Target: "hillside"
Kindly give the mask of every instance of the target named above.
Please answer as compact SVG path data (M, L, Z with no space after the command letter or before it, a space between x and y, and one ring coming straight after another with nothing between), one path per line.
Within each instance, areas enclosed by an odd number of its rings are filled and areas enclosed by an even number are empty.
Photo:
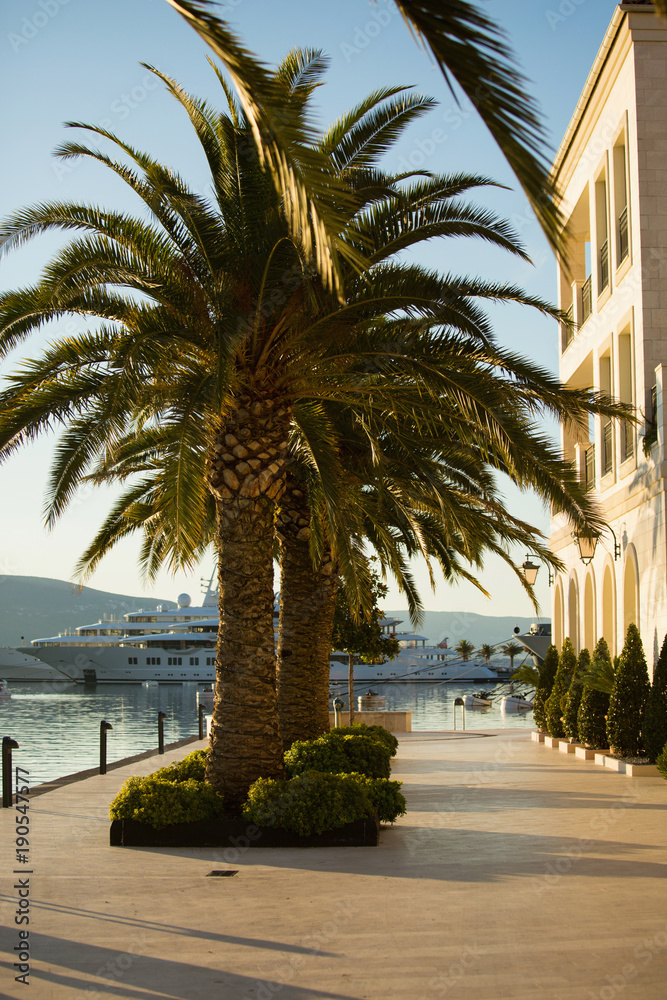
M110 593L86 587L78 593L71 583L47 578L20 576L5 576L0 579L0 646L20 646L22 635L28 643L31 639L55 635L81 625L93 623L105 616L122 617L125 613L142 609L153 610L161 603L173 608L176 602Z
M453 647L462 639L467 639L473 642L477 647L484 643L495 645L508 642L513 638L514 629L517 625L522 633L527 631L531 623L538 620L535 616L530 617L486 616L467 612L445 611L425 611L423 623L417 631L431 640L435 645L448 636L448 646ZM400 618L404 623L397 628L408 631L411 627L407 610L383 610L386 616ZM540 622L547 622L551 619L540 617Z

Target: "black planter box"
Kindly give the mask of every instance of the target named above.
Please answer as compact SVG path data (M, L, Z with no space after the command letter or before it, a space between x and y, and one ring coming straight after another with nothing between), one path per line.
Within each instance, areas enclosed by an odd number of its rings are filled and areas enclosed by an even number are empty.
M359 820L320 834L301 836L291 832L272 828L260 828L240 819L180 823L157 829L135 820L115 820L111 821L110 846L161 847L214 847L241 850L260 847L294 847L377 846L379 838L379 822L376 818Z

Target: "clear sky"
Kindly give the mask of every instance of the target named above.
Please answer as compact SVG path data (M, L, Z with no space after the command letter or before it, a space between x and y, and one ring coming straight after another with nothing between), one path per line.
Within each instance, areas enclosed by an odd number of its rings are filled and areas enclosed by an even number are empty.
M4 0L0 7L0 112L4 152L0 160L0 217L30 203L54 199L88 200L112 208L136 208L129 191L100 165L59 162L52 149L75 133L62 127L65 120L101 124L182 172L195 189L206 189L206 171L194 137L178 108L140 63L151 63L196 94L219 101L220 89L207 63L207 48L164 0ZM293 46L322 47L330 56L330 70L319 97L323 127L378 86L406 84L438 99L439 107L415 125L393 154L393 163L407 162L440 172L485 173L513 190L488 190L478 198L515 223L533 258L533 267L461 240L432 243L419 257L444 271L517 282L533 293L555 297L555 264L525 201L503 160L467 102L457 104L440 73L413 40L391 0L335 0L226 0L220 8L247 44L267 63L275 63ZM542 108L553 148L558 146L616 5L610 0L489 0L480 4L505 29L532 91ZM0 573L70 579L76 559L102 521L112 494L96 491L81 496L51 533L44 530L42 512L54 436L30 447L0 468ZM495 615L530 614L530 604L504 563L490 559L480 579L493 598L489 601L468 585L439 587L433 594L422 572L424 606L434 610L461 610ZM138 542L127 541L106 559L89 583L98 589L171 598L185 589L197 595L200 576L211 575L212 557L191 578L162 575L155 586L144 590L137 565ZM494 313L499 341L556 370L556 325L512 306ZM40 239L0 263L0 288L14 288L33 282L58 239ZM548 529L547 515L536 499L513 492L508 498L512 511ZM2 365L4 375L24 356L35 356L46 342L69 331L63 323L28 342ZM544 615L551 613L544 569L537 587ZM387 606L405 606L393 588Z

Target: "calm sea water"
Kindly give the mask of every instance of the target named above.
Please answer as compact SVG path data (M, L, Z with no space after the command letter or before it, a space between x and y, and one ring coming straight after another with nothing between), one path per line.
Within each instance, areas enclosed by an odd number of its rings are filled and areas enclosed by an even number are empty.
M108 733L107 761L111 762L155 748L158 744L158 712L165 712L164 727L165 742L170 743L198 733L197 684L187 683L146 688L140 685L102 685L89 689L74 685L12 684L12 700L0 703L0 736L11 736L20 746L13 753L14 764L28 768L32 785L99 765L99 723L104 719L114 727ZM412 711L412 730L453 729L453 701L458 696L479 691L479 686L446 684L406 684L375 686L374 691L386 697L388 710ZM467 710L466 729L532 727L532 712L502 715L499 702L489 710ZM461 727L461 710L457 708L457 727ZM360 688L356 694L364 694L366 690Z

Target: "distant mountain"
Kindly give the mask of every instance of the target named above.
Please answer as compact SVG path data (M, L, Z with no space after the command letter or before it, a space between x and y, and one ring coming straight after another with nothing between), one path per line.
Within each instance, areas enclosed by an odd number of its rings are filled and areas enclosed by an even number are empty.
M533 622L537 621L536 617L487 616L468 612L444 611L425 611L423 618L423 623L416 631L430 639L435 645L447 637L449 648L453 647L462 639L468 639L478 647L485 643L495 645L508 643L514 637L514 629L517 625L524 634ZM407 631L411 629L409 615L406 610L389 610L382 608L386 617L398 617L405 623L397 628ZM540 623L550 622L550 618L540 617Z
M0 578L0 646L20 646L23 635L27 644L31 639L51 636L101 619L104 615L122 618L125 613L142 609L155 610L161 603L172 609L176 602L116 594L85 587L79 592L68 582L45 578L21 576L5 576Z

